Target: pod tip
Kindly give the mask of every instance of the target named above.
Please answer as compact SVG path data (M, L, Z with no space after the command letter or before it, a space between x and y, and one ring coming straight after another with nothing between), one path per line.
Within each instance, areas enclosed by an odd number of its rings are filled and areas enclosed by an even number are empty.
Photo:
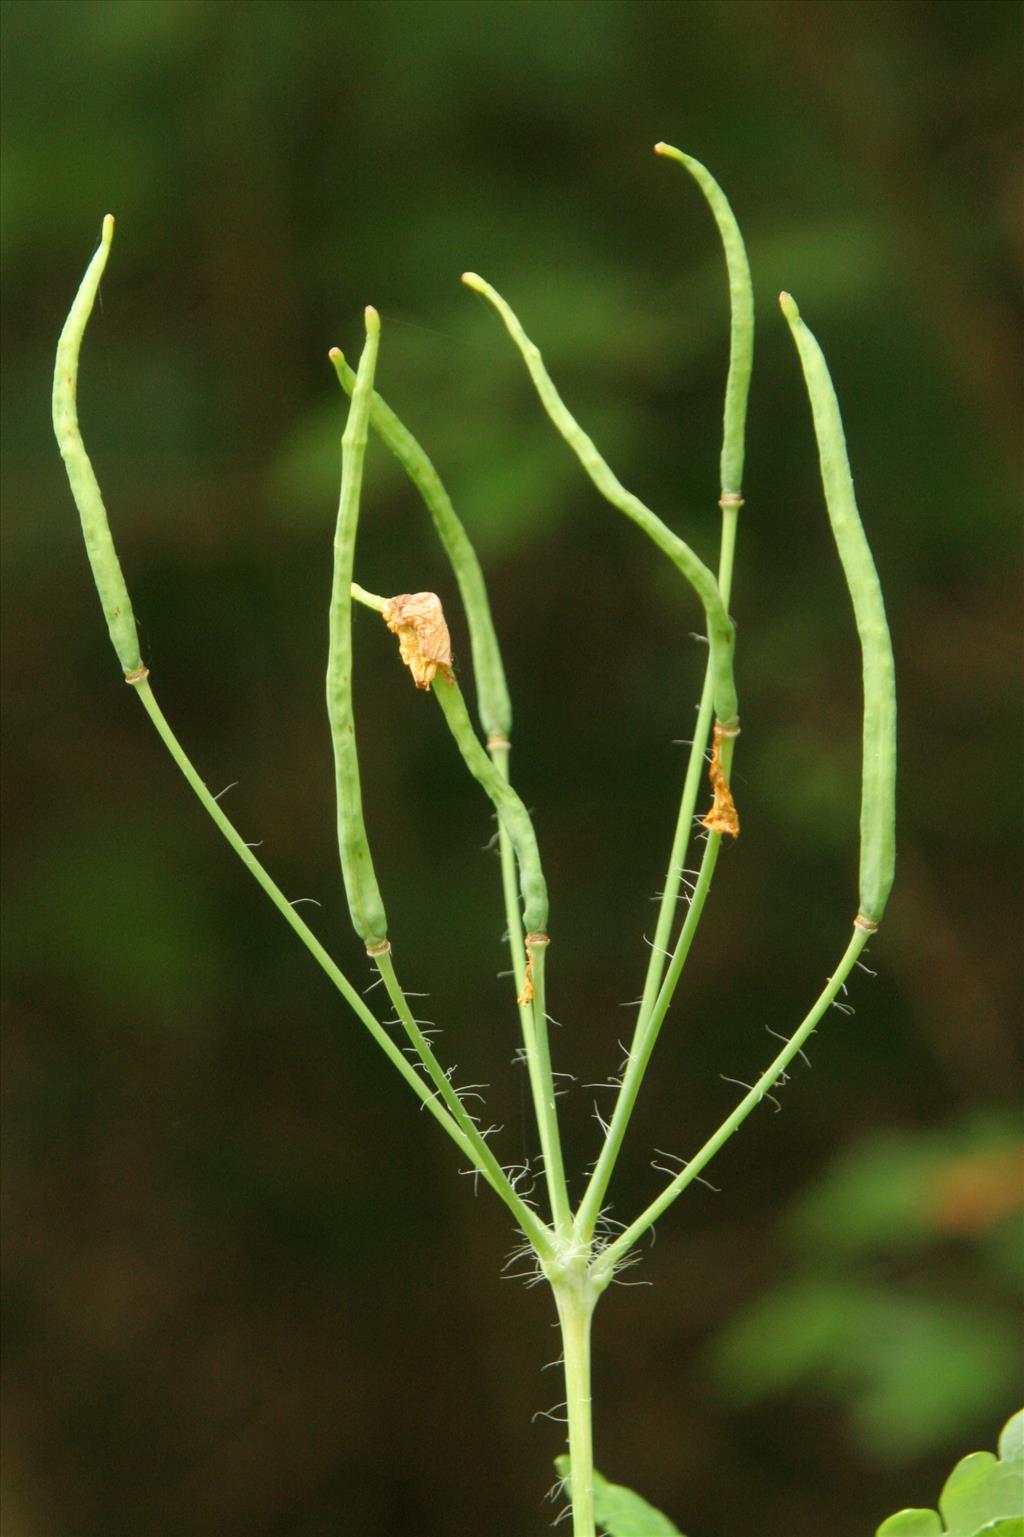
M367 305L364 312L365 324L367 334L375 336L380 334L380 317L378 311L371 305Z

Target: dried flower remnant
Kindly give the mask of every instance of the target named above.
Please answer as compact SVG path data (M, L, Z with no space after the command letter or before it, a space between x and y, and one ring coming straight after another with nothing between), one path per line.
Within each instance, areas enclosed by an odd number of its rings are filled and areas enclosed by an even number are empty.
M709 778L714 796L712 808L702 820L702 824L712 832L737 838L741 827L726 775L721 763L721 745L724 740L737 734L735 728L726 728L716 722L714 727L712 756L709 768Z
M429 688L438 672L450 680L452 658L450 638L440 599L432 592L398 595L385 601L382 613L388 628L398 637L401 659L410 669L417 687L424 690Z

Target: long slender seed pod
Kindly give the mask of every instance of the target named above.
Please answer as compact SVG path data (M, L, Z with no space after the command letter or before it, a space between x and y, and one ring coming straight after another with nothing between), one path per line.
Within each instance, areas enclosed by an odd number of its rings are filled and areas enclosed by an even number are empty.
M438 675L431 685L452 735L470 772L489 796L512 841L518 863L524 927L531 932L546 933L548 917L548 896L533 825L525 805L485 752L472 726L461 691L454 679Z
M547 372L538 348L531 342L511 308L490 284L475 273L464 273L462 282L488 299L499 314L522 355L545 410L591 480L608 502L636 523L675 564L698 595L705 612L710 651L716 716L723 725L733 725L739 717L733 673L734 630L725 608L716 577L688 545L618 480L593 443L569 412Z
M796 302L785 292L779 300L798 350L813 414L824 491L831 525L852 601L862 654L864 702L863 724L859 915L874 927L880 922L893 883L895 856L896 699L893 651L879 578L858 511L838 401L821 346L801 318Z
M335 763L338 841L344 881L353 926L369 951L387 943L387 920L371 857L364 823L352 699L352 600L351 587L362 478L374 373L379 342L380 322L376 310L369 306L365 313L366 337L342 443L342 477L335 537L326 692Z
M502 660L481 565L468 535L435 468L423 448L376 391L370 406L370 425L399 463L422 497L453 570L467 616L480 721L487 737L507 737L511 729L512 712ZM339 349L332 349L330 357L343 390L351 397L357 378Z
M745 445L745 427L753 353L754 313L751 277L745 246L729 202L716 180L701 162L672 146L662 142L655 145L655 153L678 162L687 169L702 191L719 228L727 265L730 295L730 359L725 396L721 469L722 498L741 496Z
M133 610L110 530L102 495L80 433L77 414L77 379L81 343L106 264L114 232L114 217L108 214L103 221L101 242L88 267L58 341L52 400L54 429L79 514L87 553L112 642L126 677L144 672Z

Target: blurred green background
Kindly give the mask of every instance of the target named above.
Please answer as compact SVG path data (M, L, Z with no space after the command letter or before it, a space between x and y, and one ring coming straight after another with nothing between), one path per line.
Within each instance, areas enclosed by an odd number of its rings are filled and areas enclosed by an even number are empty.
M849 1016L832 1013L781 1104L752 1122L666 1219L633 1289L611 1292L596 1318L598 1463L669 1511L691 1537L861 1537L897 1505L930 1503L955 1457L994 1441L1019 1392L1020 1193L1012 1023L1019 1012L1018 653L1020 9L1001 0L318 3L314 0L10 0L3 6L6 827L6 1503L8 1537L539 1534L561 1428L533 1414L559 1397L549 1299L499 1277L512 1238L502 1210L481 1196L194 804L117 673L48 420L53 344L108 209L119 231L85 354L80 403L161 701L206 778L263 857L354 978L369 982L338 878L322 680L342 401L325 354L358 348L365 302L383 312L380 388L434 455L486 563L516 707L514 774L534 813L552 890L551 1000L558 1065L581 1079L563 1103L576 1175L597 1150L591 1083L615 1068L640 981L702 669L698 612L666 563L598 499L548 425L496 317L457 280L478 269L514 302L572 406L627 482L712 559L727 311L716 233L693 185L649 150L662 137L702 157L726 187L748 238L760 312L735 602L743 731L734 780L745 831L727 855L612 1193L623 1217L659 1189L652 1149L688 1154L735 1102L720 1074L749 1079L811 1001L845 941L854 899L860 679L852 622L826 522L801 378L774 296L791 288L830 356L893 625L902 703L897 890ZM384 630L368 615L357 631L364 796L404 981L424 991L461 1077L486 1081L508 1159L533 1152L514 1050L490 820L429 703L410 688ZM372 449L357 571L372 590L441 592L468 686L468 646L428 519L380 448Z

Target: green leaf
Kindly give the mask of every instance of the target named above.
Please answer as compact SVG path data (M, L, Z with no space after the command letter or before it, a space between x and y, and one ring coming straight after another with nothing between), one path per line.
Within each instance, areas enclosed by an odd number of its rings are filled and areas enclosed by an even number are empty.
M888 1518L878 1530L876 1537L943 1537L943 1526L937 1511L922 1509L905 1509Z
M909 1508L892 1516L879 1527L875 1537L1024 1537L1024 1410L1007 1422L1000 1438L998 1456L989 1452L972 1453L958 1463L947 1480L939 1500L939 1512Z
M683 1537L677 1527L664 1515L639 1496L623 1486L610 1483L595 1468L593 1477L595 1518L606 1537ZM556 1459L555 1466L571 1495L571 1465L569 1456L563 1455Z

